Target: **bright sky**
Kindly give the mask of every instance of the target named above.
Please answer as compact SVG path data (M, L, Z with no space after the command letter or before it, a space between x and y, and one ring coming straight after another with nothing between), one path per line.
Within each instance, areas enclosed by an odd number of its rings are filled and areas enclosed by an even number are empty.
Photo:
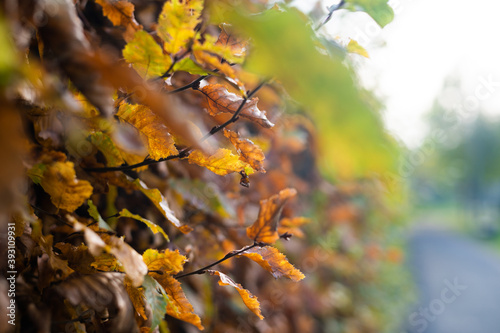
M378 95L384 99L387 107L384 118L388 130L409 146L414 147L421 143L426 133L426 126L422 116L429 111L436 96L441 90L444 81L447 77L454 76L461 79L464 87L463 95L452 97L451 103L463 106L480 100L479 105L472 113L481 108L489 114L500 118L500 0L478 0L474 1L456 0L390 0L390 5L395 9L396 19L381 31L365 13L353 13L342 10L337 12L325 28L334 36L355 39L369 51L370 59L358 57L361 79L367 87L374 88ZM488 88L495 90L489 95L483 83L489 77L494 84ZM326 6L339 1L323 1ZM474 94L478 88L480 99Z

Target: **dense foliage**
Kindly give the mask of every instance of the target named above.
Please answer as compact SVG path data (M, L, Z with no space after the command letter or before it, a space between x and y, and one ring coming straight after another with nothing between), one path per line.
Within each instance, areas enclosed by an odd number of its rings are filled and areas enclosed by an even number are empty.
M386 248L384 229L390 217L383 198L383 184L373 180L392 166L396 149L377 117L380 105L370 93L359 88L349 56L368 56L365 50L353 40L345 44L318 33L336 9L364 10L382 26L392 21L392 11L385 1L345 1L329 8L323 21L313 24L304 14L284 4L272 6L260 1L243 2L188 0L149 1L95 0L5 1L0 20L0 90L1 218L2 227L11 231L3 237L16 254L1 265L4 276L15 270L15 322L19 331L62 332L210 331L215 332L377 332L383 327L382 299L372 303L365 288L378 281L382 264L401 262L399 248ZM11 285L2 280L0 287L7 292ZM3 330L15 329L11 324L1 324ZM10 302L4 293L1 306Z

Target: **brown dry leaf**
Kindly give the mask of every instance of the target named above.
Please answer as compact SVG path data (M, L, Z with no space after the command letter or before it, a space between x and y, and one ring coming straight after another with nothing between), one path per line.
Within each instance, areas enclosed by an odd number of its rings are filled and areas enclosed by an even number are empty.
M61 257L68 261L70 267L75 270L79 273L88 274L94 273L91 267L91 263L94 262L94 257L90 253L87 246L83 244L77 246L67 243L58 243L54 246L62 252Z
M244 256L249 258L257 263L273 275L275 278L286 277L296 282L300 281L305 277L304 274L297 269L291 264L289 262L284 254L280 253L278 249L270 246L264 246L266 247L254 248L250 249L237 256Z
M171 300L171 301L167 303L167 314L176 318L190 323L196 326L198 329L203 330L204 328L201 323L200 317L194 313L194 310L192 306L182 290L180 282L170 275L166 274L161 275L155 273L151 273L151 276L156 279L165 290Z
M192 151L188 157L189 163L193 163L204 167L217 174L223 176L235 172L239 172L244 171L248 174L252 174L253 170L247 163L240 160L239 156L233 154L229 149L219 148L215 153L209 156L204 155L201 151L197 150Z
M121 103L118 110L117 115L120 118L134 126L147 140L148 152L151 158L156 160L178 154L173 137L169 132L169 130L164 121L147 107L142 105L134 105L125 103Z
M296 217L294 218L283 218L279 223L278 229L277 230L280 235L283 234L288 233L294 236L299 237L305 237L303 231L299 228L303 225L310 223L312 221L308 218L304 217Z
M148 197L151 201L163 214L167 219L171 223L184 234L188 233L193 229L186 225L182 225L178 218L174 214L170 208L166 199L158 189L149 189L146 184L139 179L136 179L133 183L138 191L139 190Z
M147 318L145 310L145 299L143 291L139 288L137 288L132 285L132 281L127 277L125 277L124 281L124 285L127 292L129 296L133 306L137 313L145 320L147 320Z
M75 175L74 164L71 162L56 162L47 166L43 174L40 184L45 191L49 194L52 202L57 208L66 210L72 212L80 206L92 195L93 189L89 182L84 180L78 180Z
M241 160L249 164L255 170L262 173L266 172L263 166L263 161L265 158L263 151L249 139L243 139L239 137L238 133L224 128L224 134L231 142L237 150L240 156L240 160Z
M260 242L268 244L272 244L279 239L279 235L277 231L277 227L282 209L288 199L295 196L297 192L294 188L287 188L274 195L267 199L260 201L260 211L257 219L253 224L253 225L247 228L247 236L256 242Z
M228 91L223 85L217 84L210 84L198 89L207 97L208 105L207 109L210 115L214 116L220 113L225 113L234 114L238 109L243 101L243 98L235 94ZM247 101L246 102L239 115L253 121L266 128L270 128L275 125L267 119L265 111L259 110L257 106L258 98L253 98Z
M208 270L206 271L212 275L216 275L220 277L219 285L224 286L230 285L236 289L240 295L245 305L256 315L262 320L264 318L261 313L260 307L260 303L258 302L257 297L252 294L247 290L245 289L239 284L235 282L228 276L218 271L212 270Z
M134 16L134 5L128 1L118 0L95 0L103 9L103 14L111 21L114 26L122 26L126 28L126 32L124 34L125 40L131 40L134 32L140 30L141 27L136 20Z
M47 236L41 236L37 241L43 253L44 253L48 256L48 260L49 268L52 272L45 271L44 277L50 277L50 282L57 280L62 280L66 278L75 271L69 267L67 260L63 260L56 255L53 250L53 238L52 234Z

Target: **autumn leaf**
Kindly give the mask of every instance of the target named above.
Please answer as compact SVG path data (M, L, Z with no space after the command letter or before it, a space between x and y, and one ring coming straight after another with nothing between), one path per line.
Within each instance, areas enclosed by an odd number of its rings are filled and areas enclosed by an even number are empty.
M194 312L192 305L190 304L182 290L180 282L171 276L183 270L183 264L187 261L186 257L180 254L178 250L174 251L168 250L161 252L151 249L147 249L143 255L143 259L148 267L150 274L164 289L169 298L166 309L167 313L172 316L195 325L198 329L202 330L201 319Z
M134 105L125 103L121 103L117 115L120 119L125 120L139 130L139 131L147 140L148 152L151 158L156 160L168 157L168 156L178 154L173 137L169 132L169 130L164 121L147 107L142 105Z
M278 249L270 246L266 246L264 247L254 247L238 255L237 257L244 256L254 261L269 272L276 278L286 277L296 282L302 280L305 276L289 262L284 254L280 253Z
M164 236L167 241L169 241L169 238L165 231L159 226L151 221L140 216L135 214L132 214L129 210L125 209L121 209L123 210L119 212L119 216L121 217L125 217L132 218L139 221L144 223L145 224L150 228L153 233L160 233Z
M63 280L75 271L68 266L68 261L60 258L54 253L53 248L53 238L52 234L47 236L41 236L37 241L42 251L47 257L43 258L43 256L38 262L41 278L38 285L42 288L49 285L52 281Z
M140 75L145 78L157 77L163 75L171 65L172 61L170 56L164 55L161 46L156 42L152 36L145 31L141 30L135 33L134 38L123 48L123 55L126 61L131 64Z
M107 162L107 166L111 166L110 167L122 165L125 161L122 155L122 153L113 140L109 135L100 131L89 134L90 142L103 154Z
M60 243L55 244L53 248L57 248L61 253L60 258L66 261L67 259L69 267L81 274L90 274L95 272L91 267L91 265L95 260L93 256L90 253L87 246L83 243L77 246L71 245L73 244L58 242Z
M137 313L145 320L147 320L144 303L145 301L144 291L140 288L137 288L133 286L131 280L127 277L125 277L124 281L124 285L127 292L129 296L133 306Z
M212 270L208 270L206 271L212 275L216 275L220 277L219 285L224 286L228 285L234 287L240 295L245 305L256 315L257 315L261 320L265 318L261 315L260 304L257 299L257 297L252 294L247 290L245 289L239 284L235 282L228 276L218 271Z
M368 53L367 50L363 47L356 41L355 40L351 39L348 44L346 50L350 53L354 53L362 56L366 58L370 58Z
M287 233L288 233L294 236L300 237L304 237L304 232L299 228L303 225L310 223L312 221L308 218L302 217L295 217L293 218L284 218L280 220L277 230L280 235Z
M89 182L84 180L77 180L73 162L62 162L58 161L44 166L36 165L30 175L34 182L38 182L42 187L50 196L52 202L57 208L66 210L72 212L82 205L92 194L93 189Z
M200 150L195 150L191 152L188 158L189 163L197 164L197 165L205 167L211 171L217 174L223 176L235 172L245 171L248 174L252 174L253 170L248 164L240 160L239 156L233 154L229 149L219 148L215 153L209 156L204 155Z
M144 277L147 273L148 269L142 258L143 257L122 239L112 235L104 234L100 236L94 231L84 225L71 216L67 215L68 220L72 222L76 231L83 231L86 244L89 248L89 252L94 256L99 256L104 251L113 255L119 261L128 277L131 279L133 285L137 287L142 284Z
M194 309L186 297L181 287L180 282L170 275L164 274L162 275L154 273L151 274L165 290L169 298L166 309L167 314L176 318L190 323L197 327L198 329L203 330L204 328L201 323L200 317L194 313Z
M150 200L165 217L171 223L183 233L188 233L193 229L186 225L182 225L181 223L170 208L166 199L158 189L149 189L140 179L136 179L133 183L136 189L140 191L147 196Z
M262 173L265 173L265 170L263 166L263 161L265 158L263 151L256 145L248 139L244 139L240 138L236 132L230 130L224 129L224 134L231 142L237 150L240 156L240 160L241 160L249 164L255 170Z
M295 189L287 188L274 195L267 199L260 201L260 210L257 219L253 224L253 225L247 228L247 236L256 242L271 244L279 239L279 235L277 231L278 222L284 205L289 198L294 197L297 193Z
M159 271L163 274L167 274L172 275L176 274L183 270L183 266L187 259L186 257L180 254L178 250L174 251L167 249L163 252L159 252L153 249L149 249L144 252L143 257L143 262L147 265L149 271Z
M218 37L217 41L215 45L223 47L224 53L222 54L223 58L232 63L238 63L244 59L246 53L247 47L247 42L240 39L236 37L234 33L228 31L229 25L225 24L220 25L221 31Z
M203 6L203 0L193 0L189 1L174 0L166 1L158 20L157 34L165 41L164 48L169 54L174 55L186 48L188 44L196 35L196 27L200 22L200 17Z
M243 99L235 94L228 91L223 85L215 84L210 84L198 89L207 97L208 107L207 109L210 115L214 116L223 113L234 114L238 109L243 101ZM258 98L253 98L250 100L246 101L239 115L253 121L266 128L270 128L275 125L267 119L265 111L259 110L257 106Z
M118 26L122 26L126 28L124 36L126 40L130 39L134 32L142 28L135 19L134 14L134 5L128 1L120 0L95 0L103 9L103 14L111 21L113 25Z

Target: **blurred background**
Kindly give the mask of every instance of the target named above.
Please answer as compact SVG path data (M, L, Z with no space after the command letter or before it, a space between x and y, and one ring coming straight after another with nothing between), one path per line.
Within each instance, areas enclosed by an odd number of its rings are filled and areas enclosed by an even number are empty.
M500 310L500 155L500 66L500 44L498 36L500 25L497 14L500 10L500 2L484 0L474 2L445 0L437 1L389 0L395 14L394 20L382 29L365 13L338 10L322 29L341 43L353 39L366 49L369 58L352 54L352 60L357 68L361 85L374 92L384 103L383 117L386 128L403 146L404 152L399 160L397 174L391 175L392 181L405 187L407 194L403 226L394 234L404 240L405 268L410 274L388 278L397 285L406 285L403 281L410 275L412 282L401 290L407 290L407 295L392 295L396 299L407 298L405 315L394 313L394 324L387 327L389 332L500 332L498 314ZM293 5L319 18L333 2L322 1L314 5L307 1L294 1Z

